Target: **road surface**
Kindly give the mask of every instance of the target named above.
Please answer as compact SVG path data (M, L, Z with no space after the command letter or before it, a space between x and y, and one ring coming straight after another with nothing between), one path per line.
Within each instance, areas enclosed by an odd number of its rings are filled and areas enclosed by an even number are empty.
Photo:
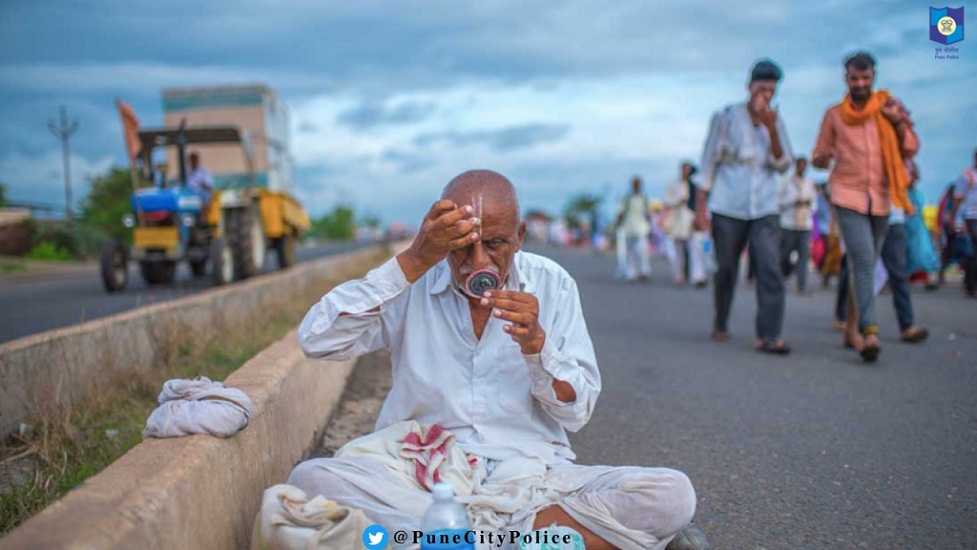
M37 333L115 314L142 306L185 296L212 289L210 276L194 279L185 263L181 264L174 284L148 287L139 276L138 265L133 262L129 267L129 282L125 291L109 294L103 289L98 266L94 265L63 270L31 277L16 275L0 278L0 343ZM300 246L296 251L296 261L302 262L348 251L371 244L343 243L331 243L308 248ZM276 270L277 262L274 254L269 252L265 270Z

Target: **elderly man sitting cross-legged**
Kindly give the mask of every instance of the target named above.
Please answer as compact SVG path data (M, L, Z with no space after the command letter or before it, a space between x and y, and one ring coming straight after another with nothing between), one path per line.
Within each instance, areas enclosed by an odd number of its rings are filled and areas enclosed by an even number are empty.
M453 179L427 214L411 247L361 279L339 285L312 307L301 325L299 336L304 353L315 358L346 359L385 348L391 352L393 384L376 424L377 432L346 445L334 458L310 460L297 465L287 482L311 495L322 495L342 505L362 510L366 517L390 530L416 531L431 498L428 490L431 480L449 481L471 514L475 531L520 532L559 527L581 535L587 549L618 548L627 549L706 548L705 535L690 525L697 499L689 479L680 471L662 468L592 466L575 465L566 432L582 429L590 417L602 384L574 280L554 261L519 250L525 232L514 187L503 175L489 171L470 171ZM502 287L477 295L465 284L470 275L483 269L496 273ZM411 466L410 456L423 458Z

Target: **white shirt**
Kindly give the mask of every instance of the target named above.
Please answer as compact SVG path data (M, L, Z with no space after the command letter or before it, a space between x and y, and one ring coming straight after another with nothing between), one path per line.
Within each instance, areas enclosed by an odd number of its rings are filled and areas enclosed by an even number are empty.
M964 201L960 208L964 219L977 219L977 169L969 168L962 172L956 181L955 188L955 199Z
M199 166L187 173L187 187L192 190L197 192L210 191L213 187L213 179L210 173L203 166Z
M648 235L650 231L650 224L648 218L650 214L647 198L642 193L635 194L633 193L624 198L622 203L621 214L623 214L622 224L626 237L644 237Z
M664 203L668 210L665 227L666 234L676 240L688 240L691 236L694 213L688 208L689 190L689 182L684 180L679 180L671 182L666 189Z
M779 159L773 158L769 132L764 125L754 125L745 103L728 106L713 116L702 156L702 174L695 184L709 194L708 207L711 212L738 219L751 220L778 214L780 210L778 201L779 175L785 173L793 163L791 149L782 117L778 116L776 123L783 153Z
M816 190L813 181L803 178L798 178L796 173L782 180L779 196L780 204L780 225L783 229L799 231L810 231L813 227L813 206L817 198ZM808 205L799 207L794 204L799 201L809 201Z
M500 461L514 456L537 457L549 464L570 462L574 457L565 431L577 431L589 421L601 386L595 355L582 312L576 283L562 267L545 257L517 251L505 287L535 294L540 304L539 323L547 334L541 353L527 356L502 328L507 322L490 316L480 341L475 338L467 299L453 282L447 261L442 261L411 285L394 257L362 279L346 282L333 289L311 308L299 328L300 343L307 356L333 360L349 359L386 347L391 352L393 383L376 423L377 431L403 420L415 420L423 424L437 423L452 431L465 452ZM568 382L577 394L575 402L559 402L552 387L553 378ZM379 306L380 312L368 311Z

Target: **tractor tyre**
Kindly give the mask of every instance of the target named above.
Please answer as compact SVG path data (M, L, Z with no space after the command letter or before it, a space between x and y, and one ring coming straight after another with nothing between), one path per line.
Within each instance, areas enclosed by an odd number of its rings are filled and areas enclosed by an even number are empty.
M258 274L263 270L267 248L260 216L256 206L237 208L228 211L226 215L225 235L230 245L234 260L235 280L244 279Z
M235 274L234 258L231 250L221 238L213 238L210 245L210 256L213 284L219 286L233 282Z
M102 246L100 258L101 276L105 290L110 293L122 290L126 287L128 278L128 255L126 250L120 242L116 239L111 239Z

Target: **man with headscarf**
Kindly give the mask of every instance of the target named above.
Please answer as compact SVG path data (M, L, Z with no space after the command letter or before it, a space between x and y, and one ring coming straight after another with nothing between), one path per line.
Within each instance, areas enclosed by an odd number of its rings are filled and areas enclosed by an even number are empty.
M566 432L579 430L588 422L602 384L574 279L550 259L520 251L526 225L521 221L515 188L504 176L488 170L465 172L450 181L428 212L411 247L360 279L339 285L312 307L298 329L302 349L310 357L334 360L346 359L387 347L393 363L393 384L376 424L378 433L409 421L445 430L464 455L461 471L440 472L442 479L463 480L470 491L460 497L471 511L483 507L475 518L501 518L507 527L525 532L557 525L577 531L588 549L615 548L630 549L707 548L702 532L689 526L697 498L686 475L667 468L576 466ZM356 507L390 530L416 530L430 496L411 474L388 466L398 463L398 457L353 455L342 451L335 458L306 460L294 469L287 482L311 495L322 495L345 506ZM502 287L475 294L467 281L488 271L496 276ZM485 511L486 502L501 498L532 498L532 504L513 503L508 510ZM514 479L515 485L502 484L498 479ZM383 442L386 450L397 442Z
M765 59L756 63L751 71L748 86L749 100L728 106L713 116L701 163L702 175L697 183L698 189L696 229L708 227L707 208L710 213L715 254L718 268L715 277L715 317L712 335L718 341L729 340L728 322L738 276L740 257L747 244L755 261L757 286L756 350L767 353L787 354L791 349L782 336L785 305L784 286L780 263L781 230L779 224L778 179L793 164L784 121L770 105L783 72L772 60Z
M846 344L855 348L866 362L875 362L880 352L873 280L876 265L883 247L890 213L893 207L911 212L912 208L906 191L909 179L904 161L914 156L920 146L905 109L885 90L873 91L876 61L868 52L857 52L847 58L844 64L848 92L842 102L828 109L824 116L812 157L814 167L831 170L829 181L831 198L845 244L853 291L851 295L856 305L847 319Z

